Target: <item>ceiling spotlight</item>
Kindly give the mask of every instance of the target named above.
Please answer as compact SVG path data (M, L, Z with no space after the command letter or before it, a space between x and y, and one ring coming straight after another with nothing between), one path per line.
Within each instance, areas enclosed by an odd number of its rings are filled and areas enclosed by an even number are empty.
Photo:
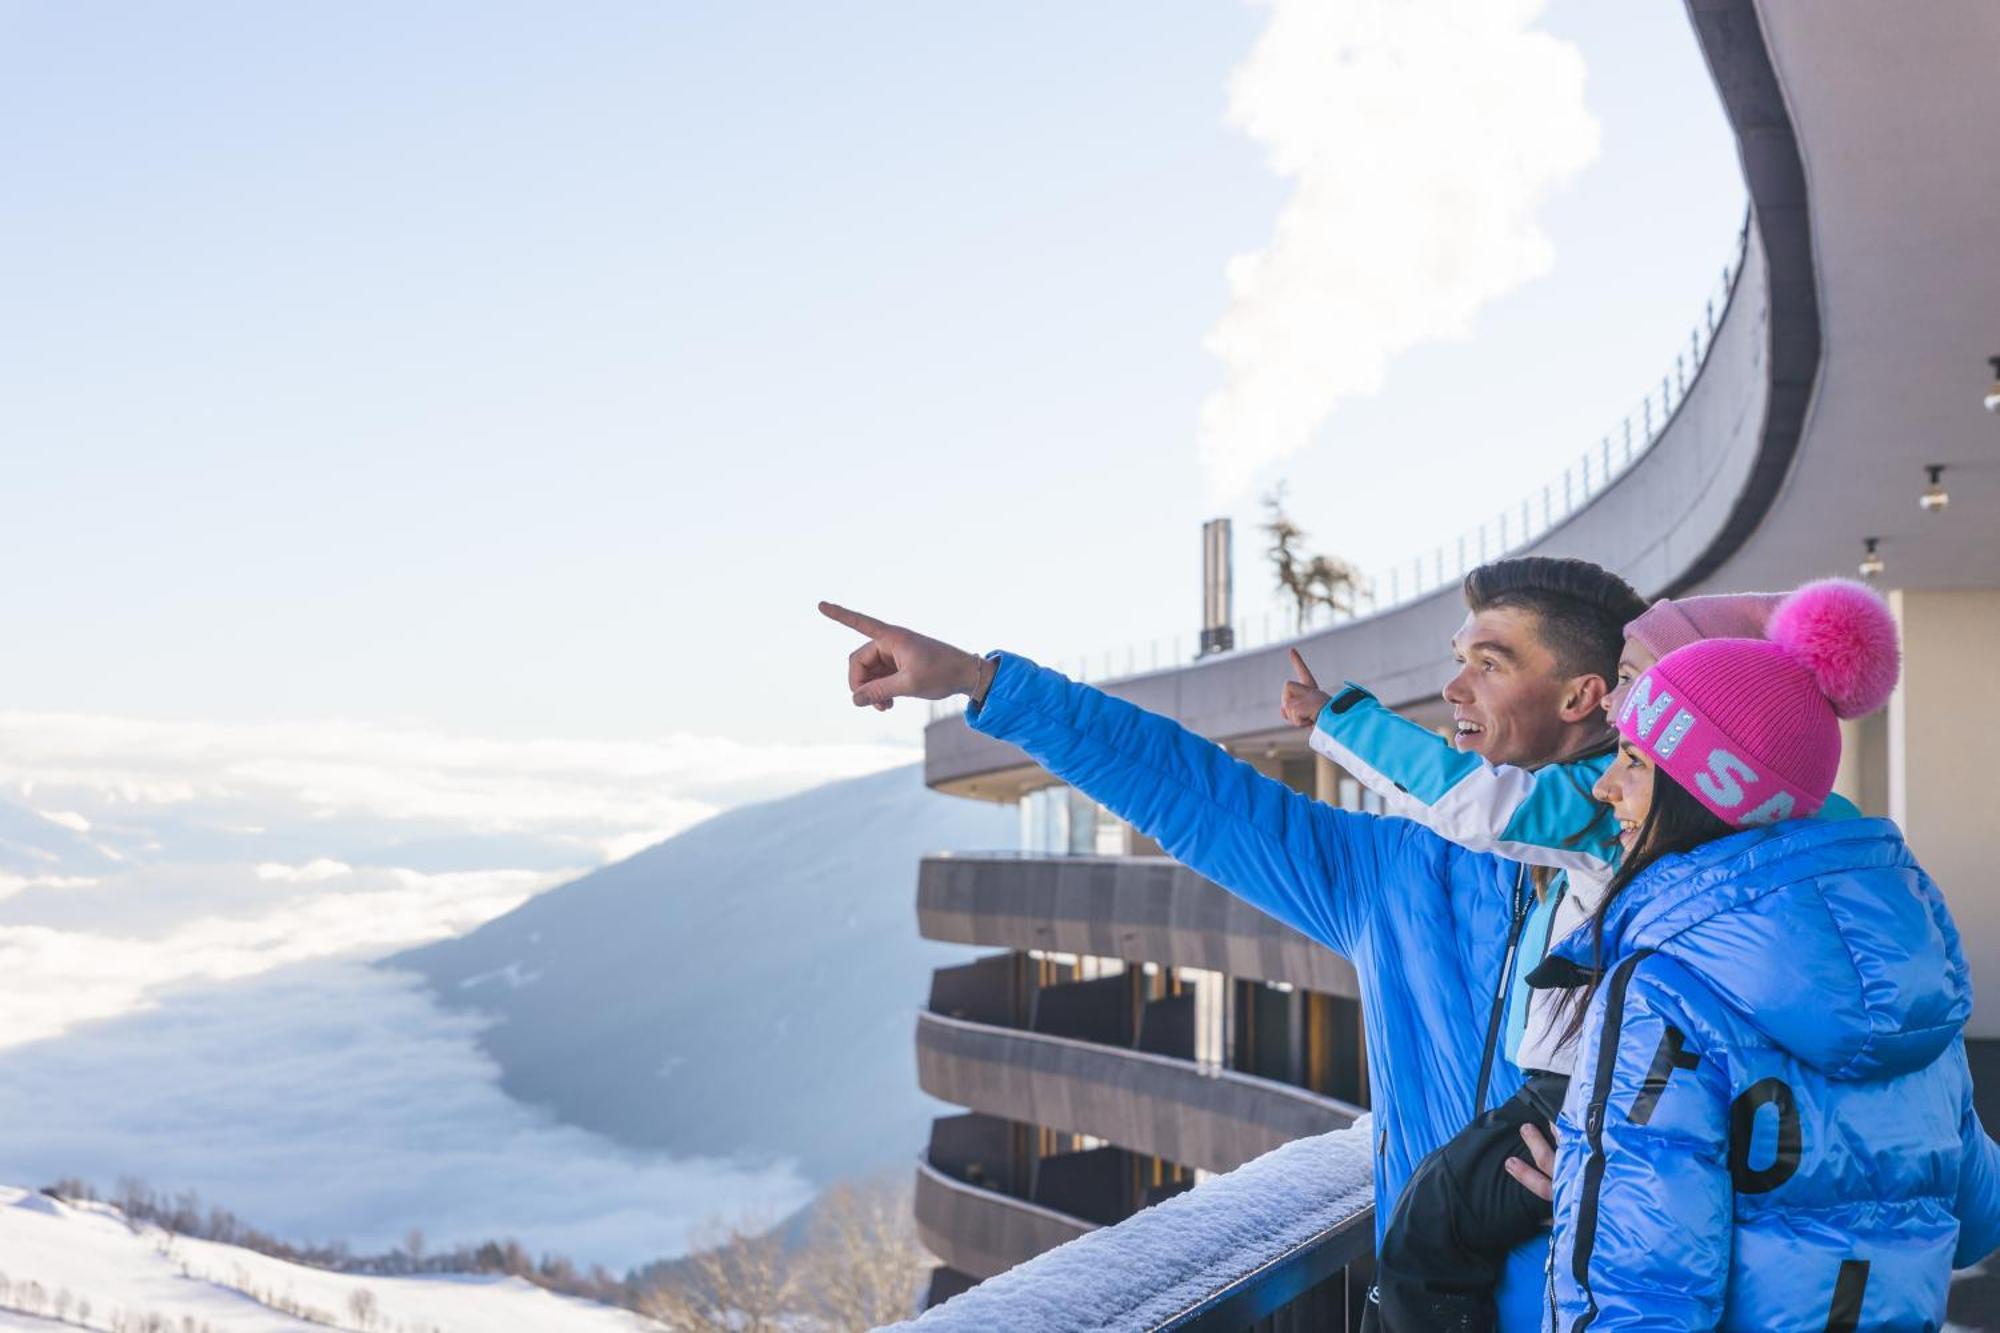
M2000 414L2000 356L1989 357L1989 363L1994 373L1994 381L1988 390L1984 398L1985 409L1992 413Z
M1918 500L1924 512L1936 514L1943 511L1949 503L1949 495L1941 481L1941 475L1944 470L1944 465L1927 465L1926 470L1929 476L1929 484Z
M1869 537L1864 539L1865 552L1858 569L1862 577L1872 579L1882 574L1887 566L1877 550L1878 538Z

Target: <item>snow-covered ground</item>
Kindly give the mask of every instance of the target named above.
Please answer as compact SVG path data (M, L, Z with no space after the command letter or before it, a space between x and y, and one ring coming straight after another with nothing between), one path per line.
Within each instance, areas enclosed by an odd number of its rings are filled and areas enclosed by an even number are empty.
M34 1283L43 1315L54 1315L58 1300L71 1327L141 1329L146 1315L162 1315L178 1331L187 1317L215 1333L265 1333L333 1327L385 1333L626 1333L659 1327L631 1312L552 1294L514 1277L391 1277L338 1274L292 1264L233 1246L169 1236L154 1226L133 1231L117 1208L101 1203L67 1204L21 1188L0 1187L0 1272L6 1279L0 1299L0 1329L49 1330L59 1325L25 1312ZM373 1313L365 1322L356 1303L357 1292Z

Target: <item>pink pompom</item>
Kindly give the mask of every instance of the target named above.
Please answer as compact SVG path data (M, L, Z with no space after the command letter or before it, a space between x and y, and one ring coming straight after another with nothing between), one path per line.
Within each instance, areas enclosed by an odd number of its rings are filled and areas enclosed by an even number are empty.
M1776 608L1766 626L1766 637L1811 672L1838 717L1855 718L1875 711L1888 701L1901 672L1897 626L1886 604L1873 590L1849 579L1827 579L1803 585Z

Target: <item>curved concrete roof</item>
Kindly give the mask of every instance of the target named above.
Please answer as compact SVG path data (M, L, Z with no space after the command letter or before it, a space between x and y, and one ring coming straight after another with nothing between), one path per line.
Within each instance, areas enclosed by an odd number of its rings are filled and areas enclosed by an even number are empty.
M1651 451L1569 520L1517 554L1583 556L1620 573L1649 595L1791 585L1813 576L1853 570L1864 536L1880 536L1892 587L1992 586L2000 569L2000 421L1981 408L1986 356L2000 353L2000 163L1984 133L2000 111L2000 6L1977 0L1890 7L1858 0L1689 0L1689 14L1738 142L1753 213L1742 273L1696 381ZM1453 589L1297 641L1400 707L1432 698L1444 675L1447 640L1464 613ZM1107 690L1221 740L1260 737L1273 731L1273 701L1288 670L1281 645L1108 684ZM927 782L1001 800L1042 779L1018 750L983 738L952 716L926 729ZM1925 516L1915 503L1926 463L1945 463L1953 504L1944 518Z
M1910 588L1991 587L2000 582L2000 418L1984 411L1979 400L1992 375L1984 360L2000 352L2000 160L1989 133L2000 117L2000 7L1981 0L1880 7L1860 0L1764 0L1755 9L1803 159L1803 191L1818 291L1824 349L1798 458L1769 511L1732 559L1704 581L1703 590L1787 586L1812 575L1853 572L1865 536L1880 536L1888 586ZM1925 515L1916 504L1928 463L1945 463L1952 504L1944 516ZM1692 5L1705 47L1707 11L1746 7Z

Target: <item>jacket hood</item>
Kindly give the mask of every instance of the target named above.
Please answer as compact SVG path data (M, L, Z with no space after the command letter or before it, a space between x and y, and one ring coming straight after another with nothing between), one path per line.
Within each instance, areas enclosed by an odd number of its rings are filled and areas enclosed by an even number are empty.
M1831 1079L1879 1078L1921 1068L1947 1049L1971 1014L1972 990L1958 935L1938 889L1911 855L1894 823L1879 818L1835 821L1795 820L1734 834L1648 866L1608 907L1604 925L1604 967L1646 948L1681 961L1756 1029ZM1590 931L1574 931L1551 954L1587 966L1590 962Z

